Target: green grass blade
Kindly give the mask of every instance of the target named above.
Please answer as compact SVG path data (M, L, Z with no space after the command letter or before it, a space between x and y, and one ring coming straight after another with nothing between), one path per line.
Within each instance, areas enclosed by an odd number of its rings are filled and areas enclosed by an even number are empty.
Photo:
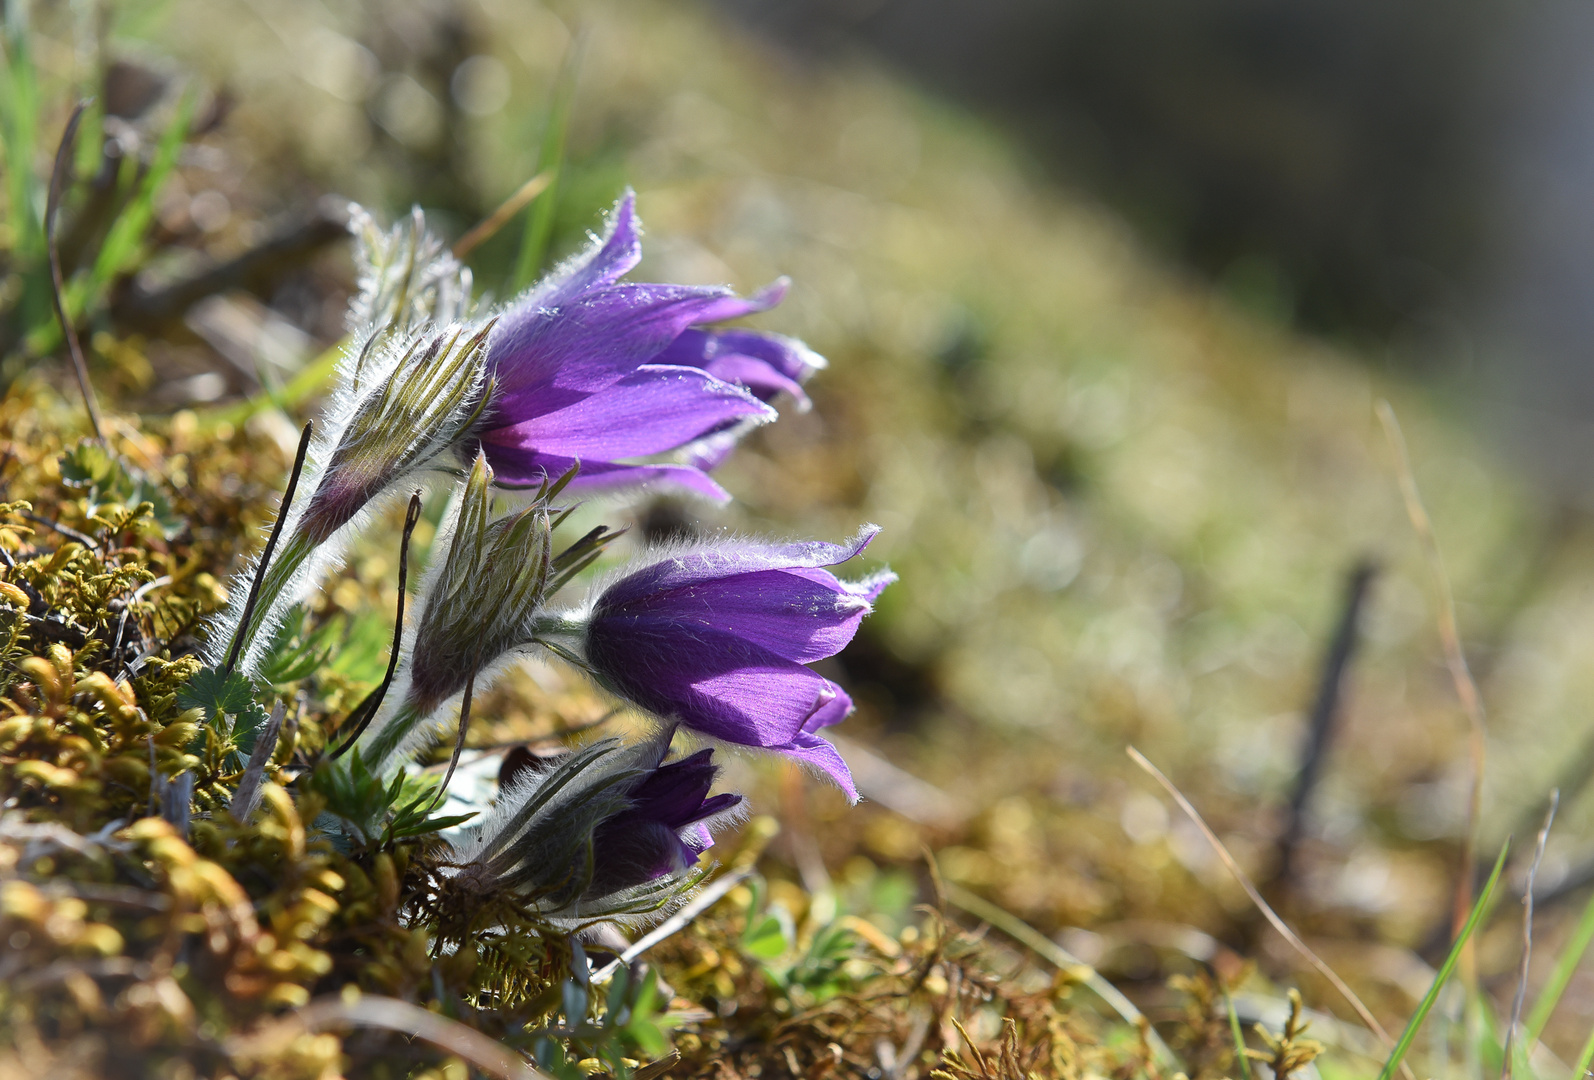
M1587 1074L1594 1059L1594 1030L1590 1034L1584 1045L1572 1074L1575 1080L1579 1080Z
M581 63L582 43L579 37L570 46L553 90L548 120L540 150L536 172L546 172L550 177L548 185L534 201L528 214L509 290L511 296L529 286L541 270L551 237L560 184L564 168L568 125Z
M3 26L0 30L0 150L5 173L13 253L23 260L43 253L44 243L38 181L33 168L38 134L38 96L37 73L31 59L28 3L6 4Z
M1594 896L1591 896L1584 908L1572 936L1561 952L1549 977L1530 1011L1525 1025L1526 1041L1531 1044L1537 1041L1594 937Z
M1427 1016L1444 988L1466 944L1481 922L1502 873L1509 848L1508 840L1501 850L1488 881L1428 991L1411 1018L1379 1075L1379 1080L1391 1080Z
M1225 989L1224 998L1228 1020L1235 1047L1236 1060L1240 1070L1242 1080L1252 1080L1252 1072L1240 1023L1230 994Z
M189 91L179 101L175 116L157 145L152 161L133 196L112 225L90 271L90 296L94 297L117 276L131 268L137 258L153 214L156 194L175 167L180 149L186 140L197 96Z
M189 91L179 100L175 116L157 145L151 162L128 201L114 220L89 272L68 282L62 299L69 318L76 320L102 298L114 279L134 268L142 253L144 239L154 215L154 201L163 183L175 168L181 148L186 140L197 96ZM54 317L36 324L25 340L26 351L36 356L52 351L61 342L61 327ZM124 168L134 168L134 160L124 159Z

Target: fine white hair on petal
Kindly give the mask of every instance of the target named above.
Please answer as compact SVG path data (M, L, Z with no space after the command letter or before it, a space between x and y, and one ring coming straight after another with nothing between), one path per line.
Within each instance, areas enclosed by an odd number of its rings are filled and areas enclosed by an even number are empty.
M590 615L598 600L608 589L627 577L662 563L672 561L681 562L699 556L716 556L726 559L738 552L766 552L777 548L826 543L804 539L783 540L752 536L727 530L715 536L660 541L647 545L625 563L608 569L592 581L583 600L563 613L569 617L583 619ZM878 526L866 522L849 541L831 546L842 549L858 546L858 554L880 530ZM889 569L882 569L862 580L870 583L888 576L893 581L897 579ZM810 568L820 568L839 564L818 562L805 564ZM778 564L771 563L769 569L778 568ZM806 565L793 561L793 567ZM731 568L728 573L744 572ZM843 583L856 585L862 582Z
M605 215L603 232L587 231L588 243L584 248L568 256L540 279L534 282L505 306L512 307L535 303L538 298L550 292L591 262L609 241L618 225L621 209L628 199L635 200L634 190L628 186ZM632 210L631 227L638 242L644 234L644 227L640 217Z

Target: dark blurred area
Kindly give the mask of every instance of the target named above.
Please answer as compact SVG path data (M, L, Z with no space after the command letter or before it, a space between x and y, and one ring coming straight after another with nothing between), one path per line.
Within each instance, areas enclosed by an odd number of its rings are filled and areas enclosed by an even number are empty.
M986 0L720 0L723 7L780 44L811 58L835 59L863 49L883 56L933 92L978 107L1024 139L1042 168L1100 199L1173 255L1224 286L1243 305L1308 330L1355 343L1399 366L1461 382L1555 486L1581 491L1588 482L1570 462L1594 447L1594 368L1585 361L1594 330L1594 15L1587 6L1561 0L1505 5L1468 0L1302 0Z

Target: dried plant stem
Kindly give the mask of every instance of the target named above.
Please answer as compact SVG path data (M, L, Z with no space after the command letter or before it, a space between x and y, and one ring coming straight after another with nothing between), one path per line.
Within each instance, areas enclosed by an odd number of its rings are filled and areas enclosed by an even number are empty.
M307 421L302 431L293 467L270 534L254 577L238 627L234 634L224 666L224 672L230 674L235 666L241 650L250 634L250 627L261 589L290 509L303 468L313 429L313 421Z
M382 683L351 712L349 721L358 716L349 735L330 756L330 760L336 760L346 752L364 732L378 711L394 677L401 656L407 577L407 560L411 537L422 510L420 491L412 492L403 530L398 571L397 604L394 637L387 668Z
M464 746L468 731L477 668L473 666L468 676L462 698L456 742L445 774L434 799L427 811L429 815L445 800L447 789L457 768Z
M1559 790L1552 790L1550 803L1543 825L1538 834L1534 856L1530 866L1522 902L1524 907L1523 928L1523 948L1512 1012L1503 1052L1502 1080L1512 1080L1515 1049L1521 1024L1533 944L1534 889L1537 873L1543 858L1549 833L1559 805Z
M1357 641L1361 612L1378 567L1369 559L1361 559L1353 568L1348 578L1340 617L1324 659L1318 692L1309 716L1306 744L1289 804L1285 827L1280 831L1272 883L1284 889L1293 887L1297 851L1304 833L1310 801L1320 778L1341 710L1342 690Z
M590 981L593 985L600 985L607 982L621 966L629 964L651 948L689 926L697 917L710 908L753 873L753 866L747 865L727 872L706 886L686 905L628 948L616 959L592 974Z
M487 1075L505 1080L549 1080L546 1074L527 1063L520 1054L467 1025L395 998L363 994L348 1001L341 996L321 998L287 1015L280 1024L298 1026L309 1033L344 1027L369 1027L385 1029L430 1043L464 1060ZM268 1031L259 1038L263 1042L272 1032ZM239 1039L238 1043L255 1040Z
M56 227L64 185L82 116L93 99L85 99L75 106L64 130L55 158L48 192L45 222L47 253L50 270L53 302L95 436L101 443L105 442L104 429L95 393L93 389L71 315L65 307L64 278L60 261Z
M488 216L472 228L453 245L451 252L454 258L462 260L480 244L494 235L517 213L550 186L554 179L554 169L545 169L532 177Z
M1437 541L1417 486L1404 437L1393 409L1387 400L1380 400L1375 408L1395 458L1397 476L1405 506L1439 596L1438 629L1450 676L1468 723L1472 781L1467 809L1465 837L1452 914L1452 937L1459 932L1472 907L1474 865L1477 859L1483 786L1486 764L1486 730L1483 704L1462 649L1452 589ZM1476 983L1474 951L1469 943L1460 961L1463 980L1470 986Z
M229 811L232 817L241 824L247 824L260 800L265 771L278 742L285 714L285 705L280 699L275 705L264 730L257 736L256 742L237 787L229 803Z
M1344 997L1367 1027L1387 1046L1394 1048L1395 1041L1355 993L1284 921L1265 900L1247 875L1193 805L1153 763L1134 747L1126 747L1129 757L1157 781L1201 831L1216 853L1256 907L1288 943ZM1415 1080L1415 1076L1403 1062L1400 1069L1406 1080Z

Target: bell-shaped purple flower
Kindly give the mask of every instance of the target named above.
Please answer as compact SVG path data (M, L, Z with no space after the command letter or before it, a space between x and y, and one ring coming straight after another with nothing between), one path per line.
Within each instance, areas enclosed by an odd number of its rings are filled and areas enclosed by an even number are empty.
M674 729L669 726L630 746L610 738L536 765L510 771L494 811L455 843L453 863L460 869L452 884L464 896L474 898L510 890L553 921L611 918L627 922L645 922L677 902L698 879L697 857L713 844L711 830L735 821L745 802L738 794L708 795L718 772L709 749L666 763Z
M708 793L719 771L712 761L712 749L703 749L685 758L670 763L657 763L628 793L630 807L603 822L594 833L594 875L587 892L596 896L615 892L689 870L714 842L707 822L721 819L742 804L742 796L730 792L711 797Z
M640 228L629 191L615 208L605 237L505 310L488 343L488 369L496 384L494 399L475 432L502 486L529 485L562 475L579 460L582 469L572 489L592 492L655 482L723 500L729 496L695 464L637 462L688 446L717 433L740 430L775 418L766 400L782 390L800 392L799 380L818 360L796 342L746 331L707 332L695 328L772 308L785 293L784 280L748 299L725 287L632 283L618 280L640 260Z
M577 655L602 684L644 708L703 735L729 743L778 751L827 774L855 801L858 797L845 761L817 731L848 716L853 702L842 689L805 665L837 654L852 638L876 597L896 576L887 571L858 582L845 582L824 568L856 556L879 530L871 525L848 544L726 542L683 549L622 576L603 589L585 617L571 622Z

